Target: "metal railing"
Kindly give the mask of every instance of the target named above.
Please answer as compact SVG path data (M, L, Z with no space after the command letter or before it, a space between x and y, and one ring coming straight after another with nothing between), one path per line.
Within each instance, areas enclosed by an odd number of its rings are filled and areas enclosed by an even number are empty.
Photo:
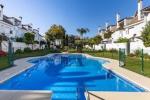
M85 91L87 95L86 99L89 100L90 100L90 95L86 87L85 90Z
M86 96L85 94L85 99L88 100L92 100L90 97L90 95L100 100L105 100L105 99L101 97L89 92L87 88L84 88L85 92ZM80 89L79 91L80 87L77 88L77 93L76 94L77 100L78 100L82 99L80 97L81 93L80 95Z

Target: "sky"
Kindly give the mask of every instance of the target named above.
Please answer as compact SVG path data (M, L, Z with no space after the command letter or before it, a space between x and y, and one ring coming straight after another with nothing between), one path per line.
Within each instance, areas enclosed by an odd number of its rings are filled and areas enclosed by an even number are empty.
M122 19L123 18L129 16L133 16L137 9L137 0L0 0L3 4L5 6L4 9L4 14L11 17L17 17L22 16L23 18L23 23L26 24L32 23L34 28L40 28L40 34L44 35L45 32L49 29L51 25L56 24L62 25L66 30L68 34L72 34L77 35L76 29L79 28L83 27L85 28L89 28L90 32L86 34L86 36L91 37L96 35L98 27L101 26L101 27L105 27L105 23L108 22L110 26L110 24L115 24L116 20L116 13L120 13ZM150 0L143 0L143 3L144 7L150 5Z

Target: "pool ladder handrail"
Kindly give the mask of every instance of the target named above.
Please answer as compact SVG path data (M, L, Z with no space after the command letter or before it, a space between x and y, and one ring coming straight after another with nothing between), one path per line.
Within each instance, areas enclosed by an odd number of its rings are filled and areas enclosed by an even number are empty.
M87 100L90 100L90 97L89 92L87 88L85 88L85 93L87 94L86 97Z
M86 100L90 100L90 95L92 95L100 100L106 100L104 98L100 97L97 96L89 92L87 88L85 88L86 94L87 92Z
M90 96L88 91L86 87L85 89L85 93L87 93L86 98L85 96L86 100L90 100ZM77 87L77 92L76 97L77 95L77 100L79 100L79 88L81 87Z

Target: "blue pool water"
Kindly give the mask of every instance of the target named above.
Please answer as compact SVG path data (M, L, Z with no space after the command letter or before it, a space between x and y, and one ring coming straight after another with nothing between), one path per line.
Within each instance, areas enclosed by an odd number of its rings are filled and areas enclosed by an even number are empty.
M31 62L36 64L31 68L16 76L8 80L1 84L0 85L0 89L3 90L49 90L53 91L53 93L52 100L85 100L85 98L84 93L86 89L89 91L107 91L134 92L144 92L144 89L134 84L133 84L110 71L109 71L102 67L102 64L106 62L106 61L87 58L85 56L79 55L70 55L56 54L45 58L29 60Z

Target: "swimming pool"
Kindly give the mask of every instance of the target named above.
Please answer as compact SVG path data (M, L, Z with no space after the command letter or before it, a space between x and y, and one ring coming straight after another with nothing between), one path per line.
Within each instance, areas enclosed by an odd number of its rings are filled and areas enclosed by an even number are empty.
M53 93L52 100L85 100L85 98L84 93L86 89L89 91L103 91L124 92L142 92L146 91L142 88L126 80L114 73L108 70L101 66L107 61L89 58L85 56L74 54L54 54L47 57L36 59L30 60L29 62L36 64L31 68L12 78L8 80L1 84L0 85L0 90L49 90L53 91Z

